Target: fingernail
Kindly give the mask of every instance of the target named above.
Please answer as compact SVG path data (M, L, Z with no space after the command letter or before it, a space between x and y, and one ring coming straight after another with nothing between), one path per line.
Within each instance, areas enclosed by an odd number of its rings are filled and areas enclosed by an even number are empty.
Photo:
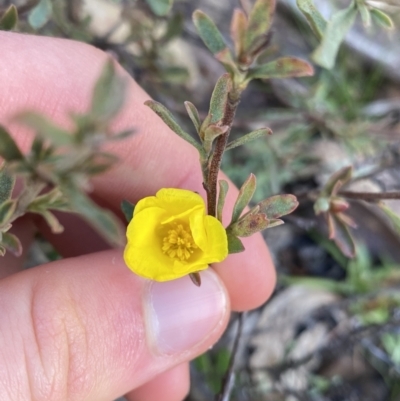
M174 281L160 283L155 281L151 286L150 293L151 306L148 310L148 316L151 329L151 337L159 353L166 354L177 354L189 349L201 343L224 321L227 305L227 300L225 291L214 272L205 271L201 273L202 285L196 288L188 276Z

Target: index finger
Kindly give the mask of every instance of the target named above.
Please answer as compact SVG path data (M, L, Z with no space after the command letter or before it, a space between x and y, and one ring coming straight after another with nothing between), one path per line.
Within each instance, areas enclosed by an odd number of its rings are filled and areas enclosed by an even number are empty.
M108 56L99 50L82 43L59 39L0 32L0 39L2 50L2 59L0 77L1 96L0 101L0 117L12 132L20 146L26 149L32 137L30 131L11 121L10 117L21 110L27 109L39 111L64 126L69 127L68 112L82 112L86 110L90 101L92 88ZM133 202L152 194L162 187L173 187L190 189L205 196L202 186L202 180L197 151L177 136L148 108L142 104L150 97L130 78L128 82L126 105L115 122L115 129L119 130L134 127L137 133L127 141L110 143L106 149L118 155L122 162L110 171L94 180L94 188L96 195L104 199L117 209L122 199L127 199ZM215 268L224 281L231 299L232 307L237 310L253 308L264 302L270 295L275 283L275 276L270 256L260 234L245 240L246 251L240 254L230 256ZM227 210L232 207L238 191L231 185L227 202ZM121 69L121 74L128 74Z

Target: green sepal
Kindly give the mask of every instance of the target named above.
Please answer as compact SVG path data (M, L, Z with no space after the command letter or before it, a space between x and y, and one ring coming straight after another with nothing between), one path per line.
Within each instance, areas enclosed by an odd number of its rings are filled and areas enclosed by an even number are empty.
M265 36L270 28L273 19L273 15L275 10L275 0L256 0L256 1L250 13L248 20L246 32L244 38L244 52L248 52L254 50L259 38Z
M9 31L13 29L16 25L18 21L18 13L17 9L15 5L11 4L0 18L0 30Z
M201 38L207 47L214 55L224 50L227 46L222 35L215 24L210 17L209 17L203 12L197 9L193 14L193 21L196 28Z
M168 127L184 140L189 143L193 146L202 154L204 154L204 151L200 144L194 139L185 131L182 129L168 109L161 104L157 102L152 100L147 100L144 104L152 109L164 122Z
M219 180L219 190L217 206L217 218L222 224L222 217L223 209L225 202L226 196L229 189L229 185L227 181L223 180Z
M245 249L245 248L240 239L227 230L228 249L228 253L230 254L243 252Z
M202 286L201 285L201 277L199 272L192 272L194 273L189 273L189 276L194 285L196 285L198 287Z
M9 161L22 160L24 157L13 139L6 129L0 125L0 155L4 160Z
M121 209L128 223L132 220L134 211L135 205L130 202L126 200L122 200L121 205Z
M173 0L146 0L147 3L151 9L154 14L160 17L165 16L169 13L173 4Z
M317 49L313 53L312 59L319 65L327 69L333 68L338 50L348 31L354 23L357 14L357 10L353 0L350 5L345 9L341 10L334 14L328 23L321 42Z
M37 135L42 138L48 140L51 144L55 145L60 146L72 145L74 142L74 138L69 132L58 127L51 122L46 118L39 114L34 112L22 112L16 116L16 120L31 128L36 131Z
M251 200L254 194L256 187L256 178L254 174L250 174L250 175L244 183L240 189L238 196L233 209L231 224L235 223L239 218L245 208Z
M375 22L382 26L384 28L389 29L393 29L394 25L393 21L390 16L389 16L384 12L378 9L373 8L375 9L370 10L370 13Z
M115 116L121 109L125 101L127 92L127 78L119 75L118 76L113 59L108 59L95 85L92 96L91 113L94 117L103 121L107 121Z
M311 76L314 74L314 70L312 66L307 62L301 59L293 57L283 57L268 63L251 68L248 73L246 79L263 79L286 78L296 77Z
M2 233L1 243L1 247L5 248L14 255L18 257L22 254L22 245L19 239L13 234L7 232L3 232L5 233Z
M199 133L201 124L201 122L197 108L190 102L189 101L185 101L184 104L187 112L197 132Z
M315 6L313 0L297 0L297 5L300 10L303 14L317 37L317 38L321 40L324 34L327 25L327 21L323 17Z
M7 200L11 198L12 192L14 188L15 182L15 176L8 173L5 162L0 167L0 205Z
M272 134L272 130L268 128L263 128L256 130L249 133L235 140L228 143L225 149L225 151L233 149L237 147L245 144L249 142Z

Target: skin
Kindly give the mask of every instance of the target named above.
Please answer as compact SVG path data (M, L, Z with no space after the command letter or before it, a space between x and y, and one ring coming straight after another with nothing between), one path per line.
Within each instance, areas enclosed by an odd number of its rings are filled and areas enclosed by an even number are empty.
M150 284L134 275L123 265L122 250L110 250L103 240L79 218L63 214L59 217L65 228L64 234L53 236L43 222L24 217L14 224L13 231L23 240L24 248L28 248L37 227L64 256L63 260L22 271L24 256L18 259L9 254L0 261L0 387L0 392L15 400L111 400L125 393L129 400L151 400L178 401L184 398L189 388L188 362L212 346L221 336L229 318L229 310L242 311L257 307L269 299L275 284L275 275L269 253L260 235L245 239L246 252L231 256L213 268L229 300L218 325L203 341L181 352L166 356L158 354L148 346L150 333L144 321L140 297ZM85 44L59 39L0 32L2 57L0 71L0 123L7 127L23 150L28 149L33 133L14 122L12 116L23 109L39 111L63 126L69 128L68 113L86 111L90 100L91 90L108 56L99 50ZM142 103L149 97L130 77L127 103L115 122L115 130L135 127L137 133L128 140L107 144L107 150L118 155L121 162L109 172L93 180L93 199L117 212L122 198L134 203L146 196L153 195L162 187L186 188L204 194L196 151L170 131L156 115ZM225 211L228 218L237 194L237 189L231 184ZM39 378L31 374L39 370L44 372Z

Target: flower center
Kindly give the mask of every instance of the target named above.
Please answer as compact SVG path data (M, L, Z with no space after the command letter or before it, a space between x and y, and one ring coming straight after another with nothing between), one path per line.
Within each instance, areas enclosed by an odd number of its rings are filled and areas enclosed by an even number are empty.
M162 251L172 259L183 261L187 261L190 257L193 254L194 250L198 248L194 241L191 233L189 229L182 224L173 223L173 228L168 230L167 234L163 239Z

